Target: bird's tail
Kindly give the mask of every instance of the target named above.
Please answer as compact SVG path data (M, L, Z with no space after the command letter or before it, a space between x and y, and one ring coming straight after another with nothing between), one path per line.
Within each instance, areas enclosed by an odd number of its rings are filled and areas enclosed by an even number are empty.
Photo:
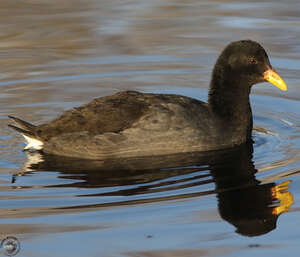
M18 126L16 126L11 124L7 125L12 128L21 134L26 140L28 144L27 145L24 149L34 149L38 150L42 149L43 144L42 140L38 137L37 132L37 126L34 125L18 118L11 116L7 116L15 122Z

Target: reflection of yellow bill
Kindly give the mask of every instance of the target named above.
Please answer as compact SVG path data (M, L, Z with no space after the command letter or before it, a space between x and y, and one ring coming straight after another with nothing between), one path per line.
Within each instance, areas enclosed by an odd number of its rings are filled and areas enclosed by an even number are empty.
M287 87L285 83L281 77L273 70L272 69L268 69L265 73L264 71L264 79L271 83L280 89L284 91L287 91Z
M278 215L283 214L281 213L287 212L289 211L289 207L294 203L292 194L291 193L287 191L288 187L288 185L292 182L288 181L284 181L284 182L272 188L272 193L274 198L280 201L280 205L279 206L274 208L272 212L273 214Z

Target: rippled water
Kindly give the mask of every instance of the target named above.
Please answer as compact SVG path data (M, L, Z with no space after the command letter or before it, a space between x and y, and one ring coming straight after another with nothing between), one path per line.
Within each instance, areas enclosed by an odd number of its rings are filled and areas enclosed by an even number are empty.
M241 3L237 1L126 1L66 0L62 2L25 0L27 1L7 1L0 4L0 55L0 173L1 239L9 235L17 237L21 243L20 256L130 256L134 257L177 256L297 256L299 252L300 168L300 90L298 81L300 76L299 26L300 4L296 1L250 1ZM89 101L95 97L107 95L127 88L146 92L177 93L203 100L207 100L207 88L211 69L220 51L228 42L249 37L263 44L269 54L272 64L287 83L289 91L285 94L269 84L256 85L251 98L254 120L253 145L244 145L236 149L211 153L198 153L160 157L88 162L22 152L24 144L21 137L7 127L9 113L38 124L49 120L65 110Z

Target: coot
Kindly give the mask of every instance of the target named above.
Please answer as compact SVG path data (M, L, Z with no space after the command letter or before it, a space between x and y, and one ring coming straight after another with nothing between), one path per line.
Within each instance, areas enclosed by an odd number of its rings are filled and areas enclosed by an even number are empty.
M273 69L266 53L262 46L256 42L249 40L242 40L228 44L217 60L212 73L209 91L208 103L180 95L143 93L132 91L124 91L113 95L95 99L89 103L65 112L64 114L48 123L36 126L17 118L9 116L18 126L8 125L22 134L29 144L24 149L31 149L40 150L46 153L79 158L98 159L160 155L184 152L217 150L237 146L251 139L252 125L252 115L249 97L252 86L258 83L268 81L282 90L287 90L285 83Z

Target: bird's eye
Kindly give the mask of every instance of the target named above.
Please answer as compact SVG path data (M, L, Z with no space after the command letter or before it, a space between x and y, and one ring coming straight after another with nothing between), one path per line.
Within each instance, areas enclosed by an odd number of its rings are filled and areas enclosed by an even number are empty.
M250 64L257 64L258 63L257 60L253 57L249 57L248 60Z

